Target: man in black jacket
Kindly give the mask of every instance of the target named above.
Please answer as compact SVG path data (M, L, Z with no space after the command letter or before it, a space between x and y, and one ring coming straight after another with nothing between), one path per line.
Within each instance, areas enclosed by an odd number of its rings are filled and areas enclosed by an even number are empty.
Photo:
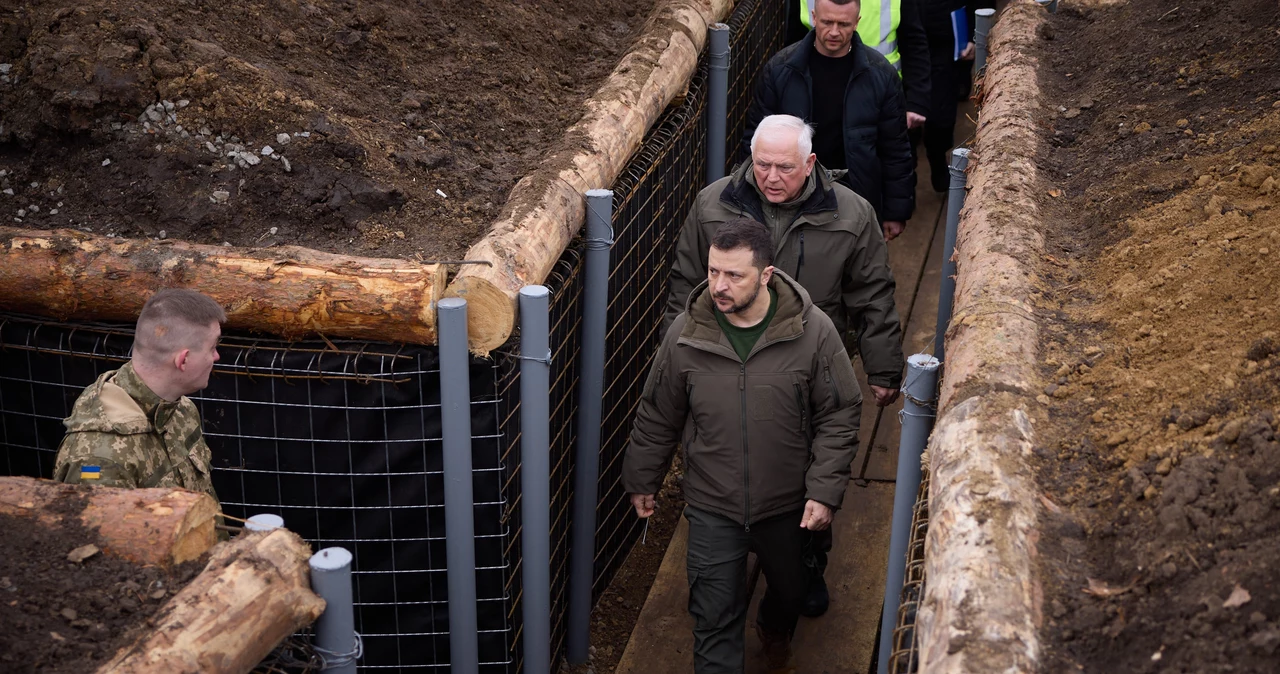
M800 41L780 51L764 66L748 116L742 143L744 156L750 155L749 143L761 119L772 114L790 114L812 123L816 129L813 150L821 164L829 169L849 171L841 180L871 204L883 226L885 240L891 240L901 233L914 208L915 171L908 137L904 97L898 74L883 56L863 44L856 32L860 7L856 0L817 0L814 9L815 28Z

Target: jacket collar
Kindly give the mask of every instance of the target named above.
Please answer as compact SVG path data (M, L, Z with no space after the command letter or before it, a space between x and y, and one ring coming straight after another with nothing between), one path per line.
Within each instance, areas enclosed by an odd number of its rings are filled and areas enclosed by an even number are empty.
M136 372L131 361L121 367L110 381L121 388L138 404L144 414L158 426L163 424L168 415L177 407L177 401L171 402L165 400L153 391Z
M798 338L803 332L806 312L814 305L807 291L795 281L783 272L775 269L768 286L777 292L778 306L772 321L753 350L752 354L773 343ZM686 303L687 321L678 339L678 343L723 354L737 360L737 356L715 318L711 293L707 291L709 283L705 280L691 291Z
M759 222L765 222L760 192L752 182L747 180L747 176L751 170L752 163L749 158L735 169L728 184L720 194L720 202L732 210L750 216ZM834 187L834 183L829 171L819 163L815 163L812 178L818 182L810 197L800 205L797 216L838 211L838 203Z

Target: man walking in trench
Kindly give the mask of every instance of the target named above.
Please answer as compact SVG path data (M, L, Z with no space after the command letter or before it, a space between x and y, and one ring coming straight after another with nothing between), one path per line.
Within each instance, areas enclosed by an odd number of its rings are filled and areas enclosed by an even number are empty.
M746 611L745 578L747 552L755 551L768 585L755 623L772 671L786 671L792 637L807 587L802 558L805 532L827 529L842 502L858 440L861 394L839 332L798 283L773 267L773 237L762 224L747 218L734 218L718 226L709 244L706 279L689 294L685 309L667 332L645 385L624 462L623 483L640 518L653 515L656 495L677 444L684 446L686 517L689 523L687 570L690 586L689 610L694 618L694 663L697 674L744 672Z
M815 305L826 314L846 341L848 350L860 355L877 406L885 407L896 400L904 366L900 325L894 299L895 283L888 262L887 249L871 205L847 187L833 181L812 150L813 129L794 116L774 115L761 120L751 141L751 160L738 167L733 174L703 189L686 219L678 238L665 323L668 327L683 309L693 287L708 275L708 245L720 224L735 218L749 217L766 224L773 241L774 265L806 289ZM811 533L805 554L809 593L801 613L814 618L827 612L830 597L824 576L833 541L830 529Z

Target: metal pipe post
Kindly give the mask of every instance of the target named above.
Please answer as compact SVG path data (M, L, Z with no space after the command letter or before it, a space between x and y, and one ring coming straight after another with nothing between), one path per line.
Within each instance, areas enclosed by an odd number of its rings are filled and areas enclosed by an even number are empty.
M589 646L589 628L594 570L597 495L604 372L604 360L610 263L610 248L612 244L612 190L595 189L587 191L587 248L585 268L576 451L567 640L567 657L570 665L587 662Z
M887 674L901 594L903 588L913 506L921 480L921 457L933 427L936 411L935 401L939 360L926 354L915 354L910 357L903 387L904 403L900 416L902 424L895 490L895 495L879 649L878 674Z
M551 670L551 596L550 471L549 448L550 435L549 404L550 370L549 325L549 289L540 285L522 287L519 294L519 305L521 344L520 397L522 520L523 638L525 671L529 674L548 674Z
M953 257L957 236L959 216L966 194L966 169L968 164L970 151L966 148L957 148L952 151L952 156L949 168L950 174L950 182L947 200L947 213L938 310L934 344L934 355L940 361L945 361L945 336L951 318L954 300L956 265Z
M729 26L723 23L714 23L709 28L709 51L710 61L708 77L708 98L706 107L708 136L707 161L707 184L724 177L726 169L728 74L730 61Z
M438 336L440 359L440 387L442 418L448 604L451 672L455 674L478 674L478 659L473 486L470 412L469 361L466 300L459 298L446 298L438 301Z
M975 45L975 75L982 72L986 64L988 52L988 37L990 29L994 21L995 10L990 8L983 8L975 11L974 41Z
M357 674L357 661L361 656L362 648L354 627L351 568L353 556L347 549L339 547L321 549L310 558L311 584L312 590L326 602L325 610L316 621L314 645L322 660L321 671L342 674Z

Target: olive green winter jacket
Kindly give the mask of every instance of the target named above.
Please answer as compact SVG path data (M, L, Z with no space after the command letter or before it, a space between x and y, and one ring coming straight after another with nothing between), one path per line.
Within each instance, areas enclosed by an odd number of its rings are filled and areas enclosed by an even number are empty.
M744 525L803 507L806 500L814 500L836 509L841 505L858 442L861 395L850 360L831 320L814 306L805 290L783 273L775 273L769 285L777 292L777 309L772 321L745 360L740 359L716 321L711 295L703 282L690 295L687 312L680 315L665 337L645 385L624 462L622 482L628 493L653 494L658 491L677 443L683 445L685 461L684 496L690 505L730 518Z
M775 266L803 286L820 309L828 315L841 335L854 332L869 384L886 388L898 388L904 367L900 323L894 300L895 282L889 264L886 245L873 209L865 200L846 187L834 182L822 165L815 165L813 177L818 183L781 238L775 240ZM701 190L680 232L670 279L670 291L664 325L667 329L682 310L691 289L706 278L709 244L720 224L737 217L749 217L767 225L760 194L749 178L751 162L744 162L730 175Z

